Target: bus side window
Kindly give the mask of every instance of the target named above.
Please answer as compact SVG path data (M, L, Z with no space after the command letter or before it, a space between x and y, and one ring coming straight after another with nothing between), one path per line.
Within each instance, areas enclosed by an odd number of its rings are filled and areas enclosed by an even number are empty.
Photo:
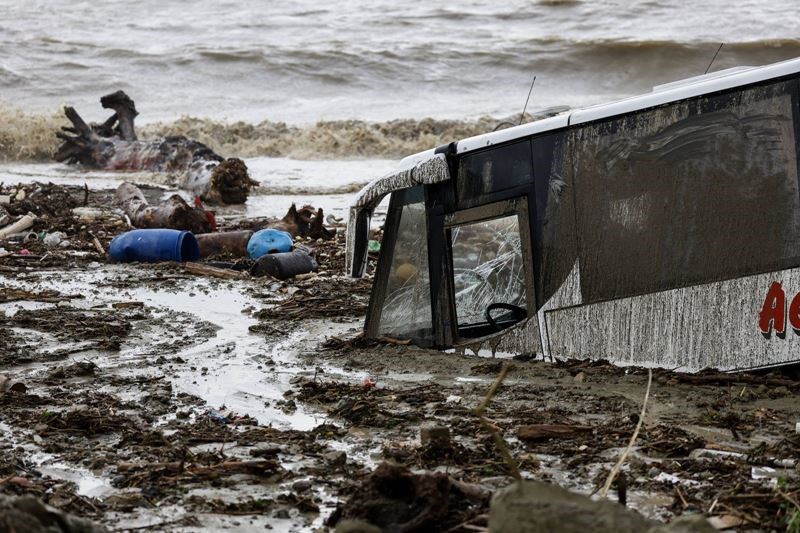
M455 306L459 337L466 338L482 336L496 332L524 319L527 312L524 263L518 215L512 215L500 218L454 226L450 230L454 284Z

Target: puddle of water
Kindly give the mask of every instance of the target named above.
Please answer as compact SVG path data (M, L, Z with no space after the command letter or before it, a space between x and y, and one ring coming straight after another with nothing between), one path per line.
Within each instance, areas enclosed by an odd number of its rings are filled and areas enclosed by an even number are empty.
M0 422L0 433L6 438L8 443L14 446L21 446L30 452L29 459L43 475L72 482L77 485L77 493L88 497L102 497L108 495L114 490L108 478L95 475L89 470L80 466L67 464L61 461L58 456L41 451L37 446L28 442L24 442L19 438L21 431L4 423Z
M47 454L42 453L36 454L32 457L38 469L42 474L55 478L74 482L77 486L77 493L84 496L101 498L110 494L115 490L111 484L109 478L96 476L91 471L74 465L61 462L54 457Z

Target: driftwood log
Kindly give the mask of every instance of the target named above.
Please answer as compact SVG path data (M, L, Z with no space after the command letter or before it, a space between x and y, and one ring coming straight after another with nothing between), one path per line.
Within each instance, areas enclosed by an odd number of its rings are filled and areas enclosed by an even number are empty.
M156 206L150 206L139 188L129 182L124 182L118 187L115 195L117 202L129 218L133 226L137 228L166 228L190 231L194 233L207 233L213 230L209 212L201 208L191 206L177 194L173 195L160 205Z
M251 188L258 183L250 179L245 162L236 158L225 159L200 142L181 136L171 136L150 140L138 140L135 132L134 119L138 114L133 101L121 90L101 98L101 105L115 112L102 124L87 124L73 107L65 107L64 113L73 125L55 134L63 141L54 156L56 161L82 165L93 168L113 170L144 170L166 172L176 175L176 186L191 192L207 202L236 204L245 202Z
M324 214L322 208L316 209L308 205L298 209L293 203L284 217L275 223L269 225L269 227L287 232L294 237L308 237L314 239L321 238L325 240L331 239L336 235L336 228L329 229L324 226Z

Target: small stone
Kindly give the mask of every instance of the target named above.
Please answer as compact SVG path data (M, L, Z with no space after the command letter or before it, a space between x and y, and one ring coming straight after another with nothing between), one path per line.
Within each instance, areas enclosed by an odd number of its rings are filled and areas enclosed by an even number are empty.
M797 422L795 428L796 433L799 434L800 434L800 422ZM800 464L799 462L798 464Z
M652 478L656 478L661 472L658 468L654 467L653 467L648 470L648 477Z
M420 427L420 441L422 445L442 449L450 447L450 431L448 427L436 424L427 424Z
M581 371L573 377L573 380L577 383L581 383L585 382L586 377L585 372Z
M307 491L311 489L312 485L311 481L307 480L298 480L292 484L292 489L297 492L303 492Z
M781 387L776 387L770 390L768 394L769 398L779 398L787 396L791 394L788 388L784 386L779 386Z
M287 509L278 509L273 513L273 517L275 518L282 519L289 519L290 515Z
M280 447L273 444L265 443L258 443L249 452L250 456L255 457L275 457L280 453L281 449Z
M342 466L346 464L347 458L346 452L342 451L333 451L324 454L323 457L324 462L331 466Z
M367 522L360 520L344 520L339 523L335 529L335 533L381 533L381 529Z

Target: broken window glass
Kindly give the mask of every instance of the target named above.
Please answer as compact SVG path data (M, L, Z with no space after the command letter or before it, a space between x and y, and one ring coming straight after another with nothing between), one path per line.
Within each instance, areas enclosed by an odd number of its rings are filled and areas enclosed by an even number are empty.
M463 337L478 336L498 331L524 318L526 311L525 271L518 215L514 215L452 227L450 233L454 279L455 304L459 336ZM482 328L473 331L472 326L488 324L492 326L489 330ZM491 313L492 319L487 318L487 311ZM497 309L491 311L490 306Z
M430 281L428 264L427 231L424 200L422 187L416 187L396 194L404 194L406 204L402 207L388 280L386 295L382 309L379 330L379 334L400 337L432 338L432 323Z

